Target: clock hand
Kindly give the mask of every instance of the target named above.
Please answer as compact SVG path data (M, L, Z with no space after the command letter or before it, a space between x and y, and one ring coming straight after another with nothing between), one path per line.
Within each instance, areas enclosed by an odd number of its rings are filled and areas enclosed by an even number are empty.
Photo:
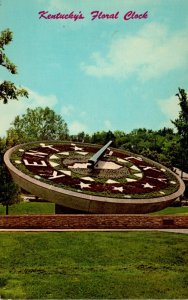
M88 168L93 169L99 160L105 153L108 147L111 145L112 141L110 141L104 146L96 153L88 160Z

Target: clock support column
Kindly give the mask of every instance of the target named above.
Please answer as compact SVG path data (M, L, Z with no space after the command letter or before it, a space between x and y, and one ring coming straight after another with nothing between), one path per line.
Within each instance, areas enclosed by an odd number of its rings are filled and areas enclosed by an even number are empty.
M55 214L88 214L87 212L83 211L70 208L57 204L55 204Z

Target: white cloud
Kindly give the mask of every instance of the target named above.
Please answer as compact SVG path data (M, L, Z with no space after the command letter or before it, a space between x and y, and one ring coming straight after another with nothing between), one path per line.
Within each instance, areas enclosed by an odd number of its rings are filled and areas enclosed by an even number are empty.
M38 93L31 90L27 88L26 88L29 94L29 99L27 100L29 105L29 107L43 106L47 106L51 108L52 108L57 104L58 100L56 96L54 95L50 95L46 96L38 94Z
M104 122L104 126L106 130L112 130L112 125L110 120L105 120Z
M1 100L0 103L0 118L1 122L0 131L0 136L4 136L6 135L6 131L10 128L11 124L14 120L14 119L17 115L21 115L27 111L25 110L29 107L30 108L34 108L40 106L40 107L44 107L49 106L47 107L53 108L58 101L56 97L57 96L51 95L45 96L26 88L28 90L29 94L29 98L27 99L21 99L18 101L14 100L10 100L7 104L3 104Z
M171 121L171 120L175 120L179 115L180 108L179 103L178 97L176 96L172 96L166 99L160 100L158 102L159 108L160 106L161 111L166 117L166 121L162 124L160 125L163 127L174 127L174 126Z
M71 123L69 127L70 134L77 134L83 131L85 132L89 131L87 130L87 126L84 124L78 121L75 121Z
M168 118L173 120L178 117L180 109L178 97L176 96L172 96L168 98L163 100L159 100L159 103L158 101L161 110Z
M74 110L74 107L71 105L66 105L68 106L63 106L61 109L61 114L64 115L68 116L71 115Z
M86 74L98 77L102 77L106 76L116 78L125 78L131 75L136 75L139 79L144 80L162 76L167 73L178 68L187 66L188 62L187 58L188 54L188 30L186 29L179 32L174 32L171 34L165 26L157 23L151 23L142 27L136 35L127 35L112 41L109 47L108 53L104 57L101 53L97 52L92 53L91 58L94 62L92 64L82 63L80 67L84 70Z
M85 118L86 118L87 114L86 111L82 111L81 113L80 111L80 117Z

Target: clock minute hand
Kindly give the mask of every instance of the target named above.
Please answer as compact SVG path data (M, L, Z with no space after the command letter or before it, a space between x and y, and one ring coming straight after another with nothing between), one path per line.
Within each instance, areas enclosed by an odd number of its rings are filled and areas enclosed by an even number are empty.
M88 168L93 169L99 160L105 153L108 147L111 145L112 141L110 141L105 145L96 153L88 160Z

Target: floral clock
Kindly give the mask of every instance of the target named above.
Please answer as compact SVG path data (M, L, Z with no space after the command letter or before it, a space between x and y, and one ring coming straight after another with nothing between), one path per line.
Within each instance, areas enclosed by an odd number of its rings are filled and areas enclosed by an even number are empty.
M26 190L37 196L65 207L89 213L145 213L162 209L167 206L184 192L184 185L180 178L166 167L138 155L125 151L110 147L110 142L103 147L96 145L80 143L66 142L52 142L46 142L30 143L17 146L7 151L5 155L5 161L16 183Z

